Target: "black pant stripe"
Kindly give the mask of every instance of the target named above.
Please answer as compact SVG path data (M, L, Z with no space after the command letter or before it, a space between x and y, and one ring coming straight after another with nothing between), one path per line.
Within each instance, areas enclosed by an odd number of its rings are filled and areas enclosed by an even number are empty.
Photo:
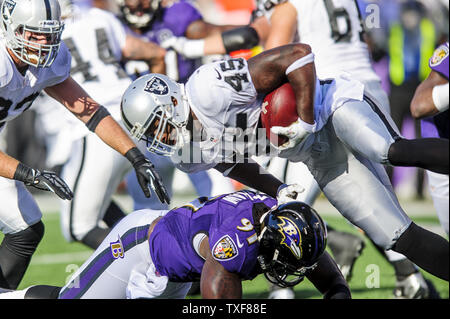
M402 139L388 121L385 115L384 114L375 102L366 95L364 95L364 101L366 101L371 107L373 111L377 114L384 124L391 136L395 141Z
M80 167L76 178L75 181L73 189L74 197L76 196L79 182L84 167L86 152L86 137L84 137L82 141L82 151ZM75 236L73 230L73 221L75 198L71 200L69 216L69 229L71 238L75 241L79 241L78 240Z

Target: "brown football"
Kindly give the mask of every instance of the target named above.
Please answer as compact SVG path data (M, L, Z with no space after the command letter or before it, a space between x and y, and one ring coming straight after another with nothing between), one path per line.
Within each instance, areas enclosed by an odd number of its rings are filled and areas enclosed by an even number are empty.
M271 133L270 128L274 126L280 126L284 127L288 126L297 120L298 118L295 95L290 83L286 83L265 96L262 106L261 117L262 126L266 129L266 135L273 145L281 145L287 142L287 137Z

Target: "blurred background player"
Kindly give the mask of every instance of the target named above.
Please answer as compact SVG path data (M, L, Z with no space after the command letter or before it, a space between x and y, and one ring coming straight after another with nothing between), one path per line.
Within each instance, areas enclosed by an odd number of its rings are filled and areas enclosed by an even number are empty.
M421 119L421 135L424 137L436 137L449 138L449 86L449 43L448 42L438 47L429 61L429 65L432 70L426 79L418 86L410 105L411 113L415 119ZM429 190L440 222L447 235L449 235L449 176L444 174L438 174L427 170L426 172L428 179Z

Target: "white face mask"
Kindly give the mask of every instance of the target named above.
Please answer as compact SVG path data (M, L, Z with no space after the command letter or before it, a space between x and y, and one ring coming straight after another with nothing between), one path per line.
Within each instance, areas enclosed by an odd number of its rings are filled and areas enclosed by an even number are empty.
M61 20L61 12L58 0L35 0L25 1L3 0L1 8L1 30L6 41L6 45L19 60L27 64L37 67L48 67L52 64L56 57L60 47L62 30L64 30L64 24Z

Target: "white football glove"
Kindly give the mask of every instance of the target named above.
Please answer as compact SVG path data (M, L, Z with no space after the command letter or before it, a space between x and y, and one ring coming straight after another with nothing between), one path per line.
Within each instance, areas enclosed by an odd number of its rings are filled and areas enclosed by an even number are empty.
M275 134L286 136L289 140L283 144L278 146L278 149L283 150L291 149L302 142L307 136L315 131L316 126L316 122L313 124L309 124L305 122L298 118L298 120L290 125L286 127L276 126L271 127L271 132Z
M277 195L277 199L278 205L280 205L291 201L295 201L300 193L304 192L305 190L306 189L299 184L295 183L290 185L284 184L283 184L278 188Z
M192 59L199 58L204 56L204 45L205 41L203 39L195 40L188 39L184 37L171 37L161 42L160 46L165 49L169 49L171 48L188 59Z

